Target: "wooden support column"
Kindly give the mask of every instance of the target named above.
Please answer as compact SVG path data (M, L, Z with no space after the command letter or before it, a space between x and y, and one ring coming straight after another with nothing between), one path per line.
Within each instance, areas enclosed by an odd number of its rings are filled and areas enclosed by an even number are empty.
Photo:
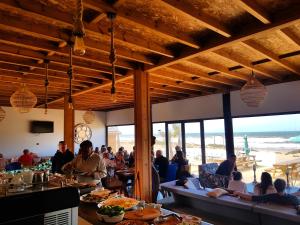
M64 99L64 140L66 143L70 151L74 152L74 117L75 119L74 113L74 109L69 107L68 98L68 94L65 94Z
M232 121L231 110L230 93L227 93L223 94L223 109L224 121L225 133L226 149L227 157L232 154L234 154L234 147L233 128Z
M151 158L151 113L149 85L149 74L148 74L141 70L134 70L134 88L135 102L134 107L135 129L135 145L136 149L135 158L135 196L148 202L152 202L152 182L151 169L152 165Z

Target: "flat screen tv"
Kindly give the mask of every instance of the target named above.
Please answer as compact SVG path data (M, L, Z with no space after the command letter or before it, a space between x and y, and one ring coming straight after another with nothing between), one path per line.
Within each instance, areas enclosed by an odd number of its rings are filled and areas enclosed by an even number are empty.
M30 128L30 132L33 133L53 133L54 131L54 122L52 121L31 121Z

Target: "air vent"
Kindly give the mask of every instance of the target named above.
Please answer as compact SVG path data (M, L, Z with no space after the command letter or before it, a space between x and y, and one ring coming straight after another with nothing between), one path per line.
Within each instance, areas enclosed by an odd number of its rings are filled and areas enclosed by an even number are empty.
M45 214L44 219L44 225L72 225L71 220L71 209L64 209L66 210L62 210L49 213Z

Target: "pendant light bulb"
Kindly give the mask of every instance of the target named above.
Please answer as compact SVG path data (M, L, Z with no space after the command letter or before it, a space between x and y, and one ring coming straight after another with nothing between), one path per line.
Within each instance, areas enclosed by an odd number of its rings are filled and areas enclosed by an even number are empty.
M74 47L74 53L77 55L81 55L81 56L85 54L86 50L86 48L84 42L83 37L77 36L75 36Z
M47 115L48 109L47 111L47 107L44 112L45 115Z
M112 93L111 96L112 102L115 103L117 102L117 98L116 93Z

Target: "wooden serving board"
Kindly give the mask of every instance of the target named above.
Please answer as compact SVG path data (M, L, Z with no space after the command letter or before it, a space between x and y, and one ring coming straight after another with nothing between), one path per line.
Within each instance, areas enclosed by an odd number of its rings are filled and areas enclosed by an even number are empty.
M160 216L161 214L160 210L153 208L146 208L140 211L140 210L129 211L125 213L124 217L125 219L134 220L144 220L142 221L152 220Z

